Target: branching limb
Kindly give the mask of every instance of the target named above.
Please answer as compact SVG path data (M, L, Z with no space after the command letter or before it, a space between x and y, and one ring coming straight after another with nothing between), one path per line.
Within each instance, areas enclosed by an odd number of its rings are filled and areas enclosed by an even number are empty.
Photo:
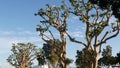
M100 41L100 42L103 41L108 34L110 32L107 31L103 37ZM96 46L98 47L98 46L102 44L98 43Z
M118 31L114 34L110 36L105 39L106 35L107 37L108 32L106 33L100 42L100 43L97 44L97 46L102 45L100 44L106 43L106 41L117 36L119 33L119 27L117 23L117 30L115 31Z
M83 42L79 41L74 38L72 38L66 31L66 33L71 41L74 42L81 44L86 47L88 46Z

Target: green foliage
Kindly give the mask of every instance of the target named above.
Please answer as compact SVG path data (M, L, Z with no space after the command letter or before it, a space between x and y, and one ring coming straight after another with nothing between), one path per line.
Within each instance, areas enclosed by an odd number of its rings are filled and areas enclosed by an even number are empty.
M112 56L112 47L108 46L107 45L105 50L104 48L102 54L103 57L99 59L99 63L98 63L100 66L105 65L103 66L108 66L112 65L117 64L116 57Z
M78 51L77 49L77 54L76 59L77 57L75 64L76 62L77 67L82 68L87 68L85 67L89 68L90 66L91 61L92 63L91 58L94 58L94 52L91 50L88 51L87 49L83 49L82 51Z
M43 33L49 30L49 26L43 27L41 25L38 25L37 29L36 27L36 31L41 31L39 32Z
M45 63L46 65L45 57L43 49L39 49L39 51L37 53L37 59L39 63L40 66L44 65Z
M58 39L54 40L49 40L45 43L43 45L43 49L45 54L44 54L46 58L51 64L55 65L58 61L60 57L61 52L62 53L61 49L62 50L61 48L62 44Z
M65 62L67 64L69 64L73 62L73 60L68 58L67 58Z
M120 52L118 53L117 54L117 61L120 65Z
M105 50L104 48L102 54L103 57L108 56L112 56L112 47L108 46L107 45Z
M104 29L107 25L108 27L108 23L105 21L104 21L100 23L96 23L92 24L94 25L93 29L91 29L89 33L89 37L92 38L95 36L98 36L100 33L101 35L101 33ZM95 28L94 29L94 27L95 27Z
M79 0L69 0L73 6L77 6L76 2Z
M117 64L116 59L116 57L110 56L105 56L99 59L99 63L98 63L100 66L105 65L103 66L108 66Z
M120 7L119 8L120 4L120 0L90 0L91 3L96 4L103 10L105 10L109 8L111 9L113 13L111 14L115 15L116 18L120 19L120 9L119 11Z
M42 29L42 33L43 32L48 30L45 30L52 26L53 27L58 30L58 31L63 32L67 30L67 26L66 21L69 17L69 12L70 8L67 8L65 3L63 1L63 5L59 6L61 7L54 6L56 5L51 6L48 4L46 4L46 9L42 9L42 7L38 12L38 13L34 14L37 16L38 15L44 20L42 20L39 22L43 24L39 25L37 29L36 30L41 32Z

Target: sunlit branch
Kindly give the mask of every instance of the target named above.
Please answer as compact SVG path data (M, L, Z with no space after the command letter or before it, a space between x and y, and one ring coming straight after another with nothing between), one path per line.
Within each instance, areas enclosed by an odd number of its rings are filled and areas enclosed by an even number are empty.
M66 33L71 41L74 42L84 45L86 48L87 46L84 42L78 41L74 38L72 38L66 31Z

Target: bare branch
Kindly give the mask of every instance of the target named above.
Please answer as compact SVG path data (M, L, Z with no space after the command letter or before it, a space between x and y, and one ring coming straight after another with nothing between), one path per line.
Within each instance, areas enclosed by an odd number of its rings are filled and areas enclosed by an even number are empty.
M84 0L82 0L82 3L85 9L87 10L87 6L86 8Z
M45 41L46 39L45 40L44 36L48 39L50 39L48 36L43 33L41 35L43 40Z
M96 11L96 17L95 22L96 24L99 18L99 12L97 7L94 7Z
M108 34L110 32L107 31L103 37L100 42L103 41ZM102 45L98 43L96 46Z
M87 46L84 42L78 41L74 38L72 38L66 31L66 33L71 41L74 42L84 45L86 48Z
M117 24L117 32L114 34L110 36L105 39L104 39L107 35L108 33L105 34L100 43L97 44L97 46L102 45L100 44L106 43L106 41L117 36L119 33L119 26Z
M99 51L99 55L101 52L102 44L101 46L100 44Z
M98 40L98 36L95 36L95 41L94 46L96 46Z

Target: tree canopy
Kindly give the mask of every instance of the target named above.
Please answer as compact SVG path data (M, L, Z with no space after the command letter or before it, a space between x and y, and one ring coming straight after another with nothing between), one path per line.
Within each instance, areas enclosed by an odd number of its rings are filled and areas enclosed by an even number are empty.
M116 15L114 16L120 20L120 0L90 0L91 3L96 4L99 6L100 6L100 8L104 10L110 8L111 8L113 16L114 15Z

